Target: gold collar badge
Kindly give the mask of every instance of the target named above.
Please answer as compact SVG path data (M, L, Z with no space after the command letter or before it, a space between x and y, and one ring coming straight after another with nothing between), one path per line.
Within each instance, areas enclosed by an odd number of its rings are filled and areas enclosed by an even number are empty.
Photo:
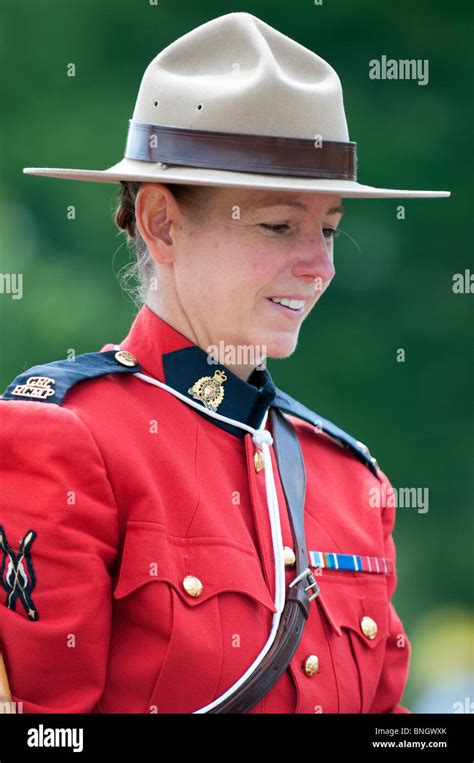
M223 382L228 379L224 371L216 370L213 376L205 376L200 378L188 389L188 393L195 399L201 402L211 411L216 412L224 397L224 393Z

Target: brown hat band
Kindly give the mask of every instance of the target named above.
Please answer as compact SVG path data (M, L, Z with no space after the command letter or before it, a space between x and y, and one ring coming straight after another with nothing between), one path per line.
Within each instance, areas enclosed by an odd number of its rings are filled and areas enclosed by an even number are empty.
M211 131L152 124L130 120L125 153L127 159L204 168L256 173L348 180L355 181L357 164L356 143L282 137Z

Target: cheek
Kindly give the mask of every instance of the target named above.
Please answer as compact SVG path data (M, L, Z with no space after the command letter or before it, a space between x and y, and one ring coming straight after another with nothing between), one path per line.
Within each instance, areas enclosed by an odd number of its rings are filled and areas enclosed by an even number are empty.
M291 259L295 246L289 242L275 241L270 240L262 242L261 239L257 242L253 242L245 251L242 258L242 267L246 274L247 279L258 288L267 286L274 281L278 276L287 266Z
M179 275L179 281L188 294L194 293L194 298L203 297L207 300L231 298L234 304L254 301L255 295L266 290L269 284L275 281L294 249L294 243L256 239L252 235L239 240L234 228L225 226L207 232L202 236L198 236L187 242L187 256L183 259Z
M240 300L253 299L253 295L268 284L275 276L277 265L277 261L273 253L262 247L248 241L244 243L235 241L235 234L227 239L222 239L216 252L212 252L208 262L205 267L207 271L221 290L228 294L239 295Z

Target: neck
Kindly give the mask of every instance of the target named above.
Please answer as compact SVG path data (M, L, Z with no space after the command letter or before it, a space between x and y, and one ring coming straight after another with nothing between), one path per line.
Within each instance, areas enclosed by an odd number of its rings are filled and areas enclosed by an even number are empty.
M247 381L252 373L263 358L251 363L239 363L233 361L239 359L237 353L232 351L237 346L234 342L227 344L223 339L216 344L206 334L205 330L201 331L192 325L185 314L177 310L166 309L165 305L155 298L149 296L146 301L147 307L163 320L205 352L210 353L210 347L217 348L217 355L214 355L219 365L223 365L243 381Z

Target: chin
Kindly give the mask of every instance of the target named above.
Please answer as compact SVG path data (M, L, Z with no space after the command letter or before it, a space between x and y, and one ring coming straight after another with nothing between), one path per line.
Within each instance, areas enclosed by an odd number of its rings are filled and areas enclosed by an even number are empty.
M295 350L297 345L298 335L296 334L286 334L278 337L269 337L266 343L267 353L267 357L272 358L288 358Z

